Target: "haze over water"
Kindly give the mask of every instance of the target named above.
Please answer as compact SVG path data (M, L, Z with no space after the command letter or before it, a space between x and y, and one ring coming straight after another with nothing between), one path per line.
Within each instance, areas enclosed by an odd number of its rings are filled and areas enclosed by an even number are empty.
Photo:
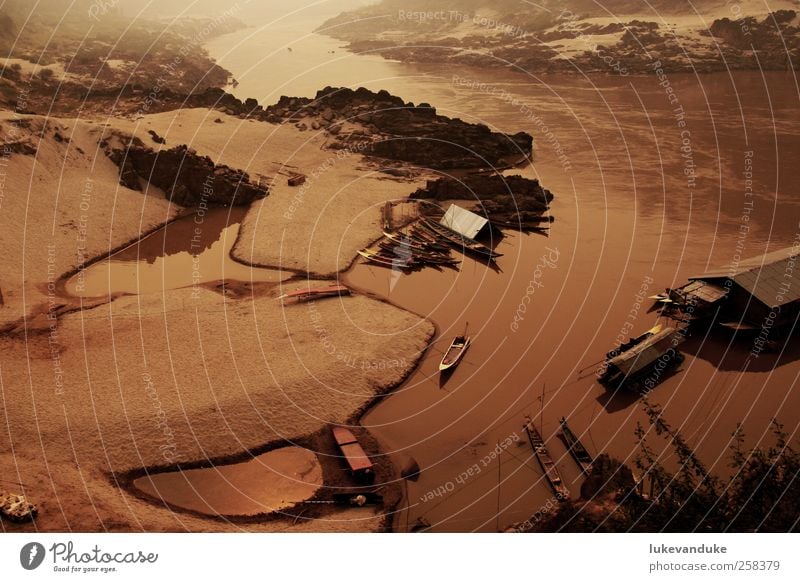
M326 85L385 89L409 101L431 103L441 113L508 132L527 131L535 137L535 166L513 171L537 178L555 194L550 238L509 233L501 245L500 274L464 257L460 272L424 270L391 282L386 270L359 265L346 276L349 284L380 294L401 307L433 318L440 331L436 342L411 378L361 419L400 467L412 456L423 470L418 481L406 483L410 510L398 513L394 527L401 532L423 517L438 531L496 530L528 517L551 498L521 429L526 412L536 418L574 497L579 494L579 471L555 435L563 415L593 455L603 451L632 462L636 423L648 424L636 398L612 397L594 381L592 365L581 377L579 370L603 358L629 321L636 336L657 322L645 297L681 283L712 266L726 267L735 259L791 245L800 232L798 202L793 190L800 181L800 129L793 109L799 93L793 73L748 73L668 76L679 103L671 103L656 77L535 75L461 67L414 66L346 53L337 41L311 33L329 14L307 9L272 23L269 15L251 20L251 28L213 40L208 49L240 82L231 92L269 105L283 95L311 96ZM726 473L731 432L742 421L750 445L769 439L770 421L776 417L794 435L800 396L791 390L800 373L798 342L792 341L781 355L764 355L742 372L750 345L716 332L685 343L686 362L649 396L715 472ZM451 380L441 388L434 371L446 343L468 324L474 343ZM520 439L492 458L492 450L510 436ZM481 471L456 484L456 478L477 463ZM524 311L519 308L533 281L538 282ZM693 164L697 177L693 185L686 175L687 161ZM754 206L747 211L745 191L752 186ZM678 106L685 112L685 128L679 125ZM425 500L443 486L448 493Z

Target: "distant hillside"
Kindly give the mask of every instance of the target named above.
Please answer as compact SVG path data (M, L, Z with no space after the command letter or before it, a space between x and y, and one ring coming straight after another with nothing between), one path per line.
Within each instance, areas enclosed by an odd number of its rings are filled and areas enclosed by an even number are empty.
M795 0L741 0L733 3L722 0L695 0L691 3L675 0L560 0L541 0L535 3L516 0L442 0L434 4L420 0L383 0L375 4L343 13L323 24L317 31L350 43L350 50L376 52L386 57L411 62L455 62L468 65L517 68L529 71L575 71L626 74L647 72L653 62L661 61L667 71L704 71L759 68L783 70L797 67L800 38L799 2Z
M216 65L203 46L213 36L233 31L245 25L227 8L216 17L201 18L197 16L176 20L123 17L117 3L82 0L42 0L38 4L24 0L5 0L0 6L0 107L31 112L68 112L80 107L94 111L105 111L126 101L138 102L141 108L157 108L161 99L168 94L204 93L207 89L225 86L230 81L230 72Z

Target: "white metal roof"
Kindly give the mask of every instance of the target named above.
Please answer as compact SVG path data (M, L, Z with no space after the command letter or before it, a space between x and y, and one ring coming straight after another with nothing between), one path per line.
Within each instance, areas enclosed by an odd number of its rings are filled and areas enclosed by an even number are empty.
M768 307L773 307L782 302L789 303L800 300L800 283L796 280L800 275L800 267L795 266L800 248L796 246L782 249L742 261L731 269L720 269L690 278L690 280L698 280L730 279L743 288Z
M484 226L488 223L488 219L480 216L470 211L453 204L448 209L440 221L441 224L459 233L463 236L472 239L474 239Z

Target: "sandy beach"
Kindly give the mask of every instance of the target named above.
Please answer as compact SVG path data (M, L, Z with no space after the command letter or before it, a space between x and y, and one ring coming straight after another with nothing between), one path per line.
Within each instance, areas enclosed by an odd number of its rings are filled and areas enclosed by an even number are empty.
M11 325L0 341L2 383L8 442L0 456L2 473L40 507L34 525L8 527L49 530L140 530L153 531L230 529L230 524L172 510L131 491L130 480L148 471L244 460L254 453L294 443L311 448L329 423L350 423L380 394L389 390L410 373L433 333L433 324L384 302L358 295L302 304L285 304L277 298L285 289L278 283L263 283L238 294L224 293L213 283L84 303L61 295L54 283L75 268L126 243L183 212L155 188L144 193L121 187L116 166L100 151L99 141L111 132L136 135L158 147L146 132L152 129L167 140L164 148L186 143L200 154L264 179L275 177L270 195L250 210L236 248L238 261L284 266L297 271L333 274L351 264L357 248L380 236L380 206L384 200L408 194L409 183L371 172L358 154L345 156L310 181L307 196L291 221L292 239L281 234L290 224L284 215L299 190L287 187L281 169L298 167L309 174L328 163L323 136L292 127L238 119L216 111L195 109L147 116L139 120L112 120L110 129L99 122L54 122L37 143L37 155L11 154L2 215L4 321ZM366 508L341 512L312 524L305 520L271 520L246 525L253 529L373 530L384 526L381 514ZM32 116L24 139L34 142L45 121ZM308 285L301 280L286 283L286 290ZM337 196L348 198L348 205L336 203ZM15 130L4 125L4 137Z
M261 177L270 184L270 196L254 204L243 223L239 238L233 250L233 256L244 263L324 276L330 276L348 267L359 250L381 236L380 211L385 201L405 198L425 180L400 179L380 172L377 163L367 161L356 149L327 150L332 138L323 131L297 129L292 123L278 124L239 118L204 109L183 109L145 117L137 122L114 121L114 127L139 137L156 148L187 144L201 155L208 155L216 162L242 169L254 177ZM297 187L288 186L287 177L294 172L305 174L307 182ZM165 145L154 144L147 133L151 129L167 140Z

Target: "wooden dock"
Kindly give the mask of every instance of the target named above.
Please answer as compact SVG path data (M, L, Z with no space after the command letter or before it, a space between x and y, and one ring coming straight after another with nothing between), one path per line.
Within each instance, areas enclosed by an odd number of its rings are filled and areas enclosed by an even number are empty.
M588 475L591 469L593 458L577 437L571 430L568 425L566 419L562 417L560 421L562 437L571 455L581 469L584 474Z
M556 465L551 456L540 434L536 428L533 421L530 417L526 417L526 423L523 428L527 434L534 453L547 478L548 482L556 497L560 501L567 501L570 496L569 490L563 483Z

